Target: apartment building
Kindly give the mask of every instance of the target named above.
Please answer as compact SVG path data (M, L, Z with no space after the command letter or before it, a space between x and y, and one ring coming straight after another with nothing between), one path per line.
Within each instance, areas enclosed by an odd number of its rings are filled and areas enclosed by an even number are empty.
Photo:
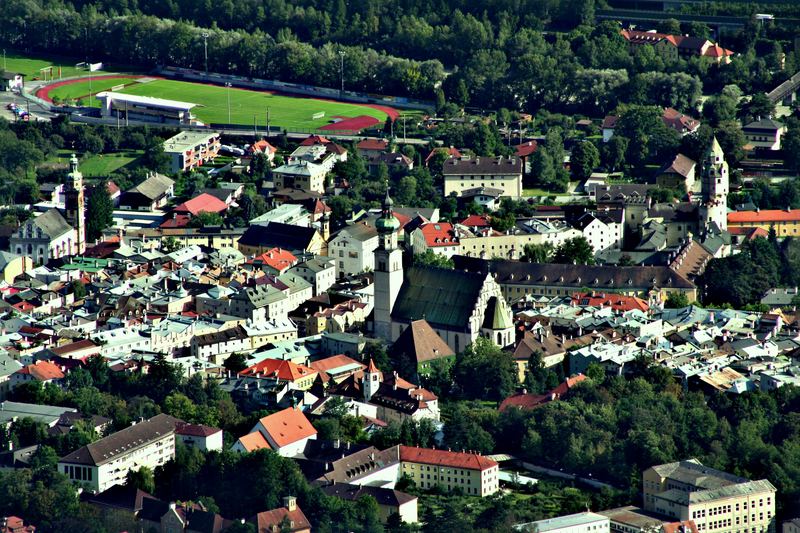
M753 481L704 466L698 461L693 459L650 467L643 474L643 509L681 521L690 520L695 522L700 533L719 532L766 533L775 531L775 511L776 489L767 479Z
M115 485L124 484L128 473L145 466L153 470L175 457L176 428L183 421L165 414L160 414L147 420L135 424L81 448L60 459L58 463L58 470L70 479L94 492L101 492Z
M459 488L467 495L488 496L498 491L499 485L499 468L498 463L488 458L476 453L455 452L444 450L421 448L409 446L400 446L401 473L414 480L417 486L424 489L439 486L449 491Z
M460 197L464 191L478 187L486 187L500 189L504 192L500 196L515 198L522 197L522 159L514 157L473 157L465 156L460 158L451 158L444 163L442 172L444 179L444 197L448 196L453 193Z
M220 147L220 134L217 132L183 131L164 141L164 153L170 157L171 173L187 171L200 167L207 162L212 161L217 157Z

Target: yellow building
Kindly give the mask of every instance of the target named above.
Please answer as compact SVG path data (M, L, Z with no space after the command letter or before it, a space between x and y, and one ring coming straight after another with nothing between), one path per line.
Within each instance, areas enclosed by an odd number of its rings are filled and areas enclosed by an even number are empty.
M16 278L24 273L33 269L34 265L33 261L30 257L23 255L18 255L8 252L0 252L0 278L7 283L12 284Z
M452 192L459 196L466 190L481 187L489 187L502 190L501 196L505 197L518 198L522 196L522 159L513 157L509 158L499 157L495 158L487 157L466 157L450 158L444 163L442 171L444 179L444 194L447 198Z
M797 237L800 233L800 210L785 209L787 210L771 210L739 211L728 213L728 228L734 228L738 227L747 228L760 228L768 231L774 227L777 237Z
M464 494L483 497L491 495L498 491L499 485L499 468L498 463L479 454L413 447L400 445L401 473L413 480L419 488L428 489L438 486L449 492L457 488L462 490Z
M704 466L698 461L693 459L651 467L643 472L643 509L683 521L693 519L700 533L770 533L775 531L775 511L776 489L768 480L753 481Z

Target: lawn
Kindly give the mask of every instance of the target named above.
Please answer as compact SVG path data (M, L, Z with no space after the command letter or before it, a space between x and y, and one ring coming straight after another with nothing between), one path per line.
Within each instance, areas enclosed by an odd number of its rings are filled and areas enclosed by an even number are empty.
M94 98L86 98L90 93L95 96L98 92L110 90L113 87L118 85L133 82L130 78L109 77L107 78L83 81L78 81L57 87L50 91L48 94L51 99L55 98L63 101L84 98L83 105L99 107L99 102Z
M102 177L107 176L113 172L133 163L142 155L142 151L131 150L118 152L95 155L81 159L79 170L87 177Z
M270 109L270 125L291 129L312 130L328 124L332 116L355 117L361 115L373 116L381 122L385 121L386 113L370 107L354 104L307 98L276 95L264 92L187 82L160 79L146 83L134 83L119 92L194 103L199 105L193 111L199 120L208 123L228 123L228 95L230 95L230 122L235 124L254 125L254 119L258 128L265 128L267 109ZM312 115L318 112L325 112L325 117L320 119L312 119Z
M46 67L53 66L53 74L58 80L58 67L61 66L61 73L62 77L70 77L88 74L85 69L78 69L73 66L80 61L73 59L65 58L40 56L39 58L33 58L10 50L6 50L5 59L5 70L25 75L28 81L41 78L41 74L40 69Z

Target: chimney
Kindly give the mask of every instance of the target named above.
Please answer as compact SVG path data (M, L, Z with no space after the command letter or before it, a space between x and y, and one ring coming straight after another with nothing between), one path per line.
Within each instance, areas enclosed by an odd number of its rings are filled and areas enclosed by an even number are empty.
M296 498L293 496L287 496L283 498L284 507L285 507L291 512L295 511L297 508L296 502Z

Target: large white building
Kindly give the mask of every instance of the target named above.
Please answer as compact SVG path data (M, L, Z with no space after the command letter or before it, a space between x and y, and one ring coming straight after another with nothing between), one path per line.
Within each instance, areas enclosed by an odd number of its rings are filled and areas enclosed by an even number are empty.
M464 191L482 187L502 190L501 196L505 197L518 198L522 196L522 159L514 157L473 157L465 156L458 158L450 158L444 163L442 171L444 179L444 197L448 196L453 193L460 197Z
M356 223L341 230L332 238L328 245L328 253L335 261L336 277L342 277L359 273L369 270L373 270L375 265L374 253L378 245L378 233L375 228L363 223Z
M535 533L610 533L610 521L608 517L596 513L588 512L582 512L523 524L515 527L516 531Z
M776 499L776 488L766 479L753 481L708 467L693 459L654 466L643 472L643 509L681 521L691 520L695 522L699 531L703 533L738 531L746 531L759 533L774 532L776 525L775 513Z
M128 473L146 467L152 470L175 457L176 428L182 421L166 414L159 414L152 418L135 424L83 447L61 458L58 463L58 471L77 483L87 486L92 492L101 492L115 485L124 484Z
M376 336L393 343L413 321L424 318L453 351L458 353L480 337L488 338L496 345L503 347L514 342L513 318L499 286L491 274L431 267L416 266L403 270L402 255L397 243L397 231L401 223L392 213L393 202L387 195L381 217L375 222L379 235L379 245L375 253L374 288L374 329Z
M30 219L20 226L12 235L10 239L10 251L19 255L26 255L34 259L36 263L43 264L50 260L78 254L79 247L77 234L74 228L69 225L61 213L56 209L51 209L37 217Z
M105 118L114 118L127 124L129 120L144 122L149 122L169 124L192 125L197 124L196 117L190 112L197 104L151 97L128 94L117 92L104 91L97 93L96 97L100 102L101 116Z

